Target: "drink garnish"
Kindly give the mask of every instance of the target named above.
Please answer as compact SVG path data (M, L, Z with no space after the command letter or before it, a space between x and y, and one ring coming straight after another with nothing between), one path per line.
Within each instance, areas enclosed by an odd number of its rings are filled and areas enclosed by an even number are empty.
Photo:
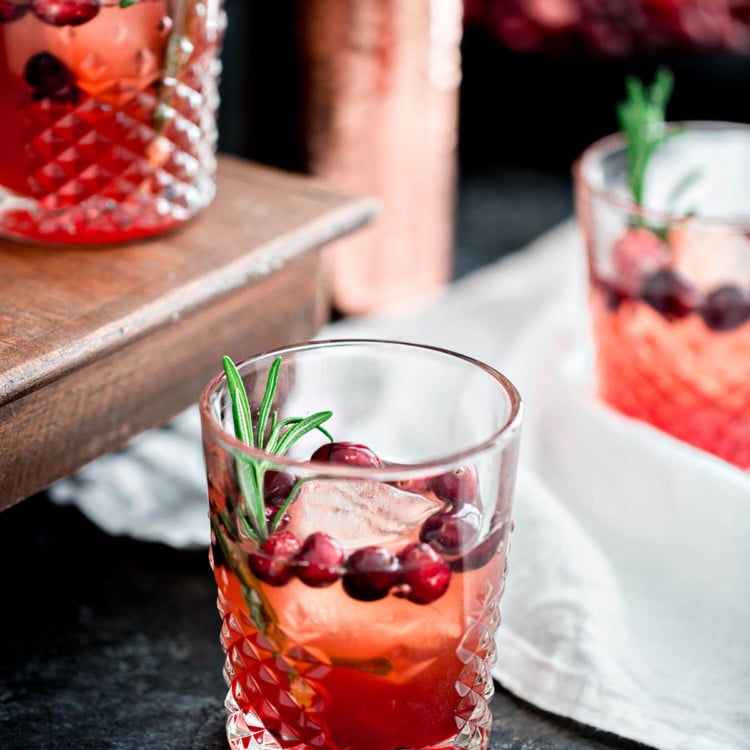
M332 411L319 411L304 417L289 417L279 420L278 411L273 408L282 358L277 356L269 370L264 393L258 413L257 425L253 424L250 406L244 384L235 364L229 356L223 356L223 365L232 404L235 437L249 446L279 456L284 456L295 442L314 429L320 431L332 442L332 437L322 425L332 417ZM258 543L264 542L275 530L304 480L297 480L269 522L266 512L266 502L264 488L266 473L273 470L271 461L235 452L235 465L243 501L237 509L240 517L237 519L247 534Z
M643 198L646 170L653 155L666 141L668 137L666 123L666 108L673 89L673 77L671 71L663 66L656 71L651 87L646 87L636 76L628 76L625 83L627 99L617 104L617 118L626 143L626 161L628 172L628 182L633 200L639 206L643 204Z
M318 411L306 417L280 417L274 405L282 359L277 355L270 367L255 421L242 377L235 363L225 355L223 363L231 404L234 434L239 441L257 451L231 450L238 491L224 491L223 504L212 506L211 523L215 535L212 541L214 568L228 566L239 579L250 617L259 629L280 649L285 637L278 627L278 618L263 586L280 587L295 579L312 588L325 588L341 581L345 593L354 600L371 603L392 594L420 605L429 605L447 591L453 571L464 572L485 565L497 551L504 531L496 527L485 541L479 544L482 514L477 472L471 464L400 486L403 482L383 482L394 487L393 492L409 491L431 497L443 506L421 523L417 541L411 540L399 551L372 544L350 551L337 539L318 529L303 538L285 528L291 520L287 511L305 481L324 478L320 473L300 478L280 467L273 457L284 455L301 437L317 429L328 441L313 451L309 460L315 463L335 463L354 467L379 468L388 465L370 447L356 442L336 442L323 426L332 416L332 411Z
M658 67L651 85L647 88L636 76L628 76L625 83L627 98L618 103L616 110L618 122L626 144L625 153L629 187L632 199L639 207L644 205L646 173L653 156L666 142L684 132L684 128L668 125L666 118L666 109L674 87L674 76L667 67ZM688 173L673 186L665 201L667 206L674 206L680 197L700 176L700 170L696 169ZM633 226L646 226L645 221L640 217L634 217ZM664 230L658 227L646 227L661 237ZM683 211L686 216L693 211Z

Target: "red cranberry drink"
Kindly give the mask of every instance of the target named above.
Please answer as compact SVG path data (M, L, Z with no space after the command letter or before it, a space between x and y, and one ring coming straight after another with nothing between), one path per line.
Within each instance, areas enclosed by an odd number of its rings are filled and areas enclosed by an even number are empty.
M488 747L498 605L504 586L521 416L520 400L514 387L494 369L451 352L395 342L333 341L292 347L235 363L225 357L225 371L208 383L200 402L212 528L211 561L217 585L226 684L227 734L231 748L414 750Z
M0 153L0 236L59 244L92 244L120 242L149 236L183 223L211 201L214 191L218 58L224 21L222 0L0 0L0 108L4 114Z
M698 122L668 124L658 119L645 128L648 107L661 105L649 97L659 93L659 79L652 90L622 105L623 134L612 135L589 147L575 169L578 210L589 259L591 309L599 391L604 400L622 412L649 423L682 440L747 470L750 466L750 174L750 129L747 125Z

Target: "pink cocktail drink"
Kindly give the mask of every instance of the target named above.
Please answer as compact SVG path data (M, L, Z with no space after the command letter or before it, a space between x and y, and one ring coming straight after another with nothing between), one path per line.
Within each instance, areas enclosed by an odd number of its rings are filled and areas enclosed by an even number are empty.
M0 141L0 235L24 240L63 244L102 244L132 240L159 233L185 222L213 199L216 135L215 115L218 102L219 53L224 23L222 0L0 0L0 106L4 114L3 135Z
M718 123L688 123L670 126L674 134L653 157L645 206L637 206L630 200L623 185L624 153L621 136L611 136L591 146L576 166L578 212L589 258L590 302L596 358L598 390L604 400L622 412L649 423L682 440L744 469L750 468L750 209L750 182L742 168L750 154L750 127ZM682 185L676 206L673 188Z
M346 429L359 441L369 436L379 451L363 442L337 441L309 433L292 459L246 446L232 437L226 382L222 376L208 385L201 402L212 533L211 561L217 584L227 686L227 734L232 748L365 748L372 750L486 748L492 719L489 711L499 602L504 586L520 419L518 396L503 377L450 353L384 342L336 342L281 351L277 405L306 417L324 400L331 404L330 431ZM485 405L490 419L475 431L458 425L447 415L458 406L413 394L419 384L407 382L418 370L423 394L467 378L476 391L460 408ZM405 464L392 452L408 433L416 445L427 439L415 417L431 423L432 438L452 432L456 452L424 461L436 445L406 448ZM264 412L253 396L273 360L270 355L242 362L238 370L248 387L252 414ZM348 399L369 387L377 423L365 429L362 410ZM253 486L262 488L265 521L247 507L255 504ZM410 403L395 412L392 387ZM479 441L471 449L464 442L471 432ZM448 362L429 372L431 358ZM343 377L351 388L347 396L338 387ZM262 467L259 479L248 466ZM422 411L429 404L432 417Z

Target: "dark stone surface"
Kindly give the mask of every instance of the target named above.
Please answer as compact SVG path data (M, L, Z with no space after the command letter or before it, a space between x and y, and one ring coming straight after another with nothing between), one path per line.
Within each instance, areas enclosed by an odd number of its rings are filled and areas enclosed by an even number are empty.
M40 494L0 514L0 560L2 565L4 602L0 645L0 749L10 750L226 750L218 616L215 606L215 590L205 551L184 551L106 534L71 507L59 507ZM637 745L544 713L499 689L493 702L494 725L490 746L491 750L636 750Z

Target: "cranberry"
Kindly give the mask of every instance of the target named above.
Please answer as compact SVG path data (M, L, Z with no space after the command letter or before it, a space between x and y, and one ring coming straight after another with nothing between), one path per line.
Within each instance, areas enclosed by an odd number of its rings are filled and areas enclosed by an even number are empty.
M455 555L468 548L477 538L481 522L481 513L477 507L469 503L457 503L449 510L442 510L426 519L420 531L420 541L430 544L440 553L450 555Z
M276 516L279 512L280 508L269 504L264 506L264 515L266 523L266 527L270 529ZM280 518L275 527L274 531L280 531L286 527L290 523L291 519L290 514L285 512Z
M287 499L296 482L295 476L289 473L275 470L268 470L264 476L263 492L265 501L277 508L282 506Z
M24 15L29 9L31 0L0 0L0 23L12 21L17 19Z
M344 560L344 550L339 542L323 532L314 532L306 539L296 560L296 573L299 579L309 586L316 587L323 587L332 584L340 577Z
M59 0L32 0L31 8L33 13L43 22L56 26L64 26L68 25L75 26L81 25L89 21L99 13L99 0Z
M322 445L311 455L311 460L333 463L347 464L359 466L381 467L383 465L381 459L368 447L359 443L347 442L330 442Z
M391 484L398 489L415 494L423 494L429 491L432 479L428 477L422 477L410 479L396 480L390 483Z
M647 276L641 288L640 295L650 306L669 320L673 320L683 318L700 306L700 294L688 280L673 269L664 269Z
M480 568L489 562L496 553L506 533L506 525L502 524L493 530L487 538L478 545L463 555L450 561L450 568L454 571L459 572L472 570Z
M34 99L50 98L59 102L74 102L78 97L80 92L75 83L74 76L64 63L49 52L43 51L32 56L26 63L24 74L25 80L34 90Z
M663 268L668 264L671 258L671 252L668 246L651 230L641 227L635 227L629 229L614 245L612 249L612 259L618 283L626 290L632 293L636 293L647 275Z
M621 288L607 283L601 283L602 287L605 293L605 303L608 310L615 312L619 309L623 302L630 298L630 294Z
M463 466L435 477L431 480L430 487L437 497L447 502L472 502L478 499L478 482L476 470L473 466Z
M402 569L401 581L408 586L407 598L415 603L427 604L437 599L445 593L450 582L451 572L450 567L436 551L430 545L420 542L416 542L407 546L398 556Z
M398 582L399 572L399 566L397 558L389 551L382 547L374 546L368 546L357 550L351 554L346 563L346 571L343 576L342 583L345 590L352 598L362 601L373 601L384 598L392 587Z
M738 327L750 319L750 291L746 290L734 285L726 285L716 289L707 296L700 312L707 327L713 330L724 331Z
M259 552L248 554L248 561L250 569L257 578L273 586L281 586L288 582L292 575L294 567L294 561L302 546L300 540L293 534L289 532L278 532L267 538L259 547Z

